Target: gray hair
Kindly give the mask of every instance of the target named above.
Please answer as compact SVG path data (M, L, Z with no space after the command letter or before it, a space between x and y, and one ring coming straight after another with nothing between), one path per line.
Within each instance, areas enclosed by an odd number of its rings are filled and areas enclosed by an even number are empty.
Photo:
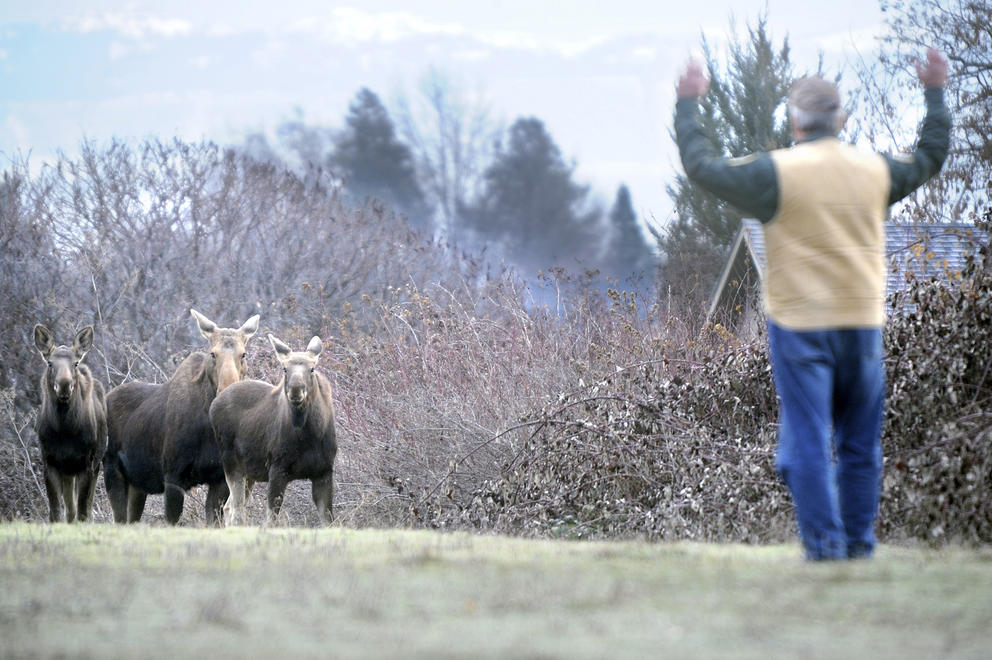
M789 117L794 127L804 132L829 132L835 134L840 132L846 120L846 113L841 106L839 91L836 84L815 76L800 78L794 83L790 92L788 105Z
M793 126L806 133L819 132L839 133L847 120L847 114L842 108L829 112L813 112L789 105L789 117Z

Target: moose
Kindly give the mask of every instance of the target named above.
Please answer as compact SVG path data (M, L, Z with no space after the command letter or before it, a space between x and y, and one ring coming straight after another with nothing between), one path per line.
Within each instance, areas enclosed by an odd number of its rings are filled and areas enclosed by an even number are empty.
M108 429L109 439L104 462L105 483L116 523L135 522L141 519L147 495L164 493L165 517L170 524L176 524L181 516L186 492L195 485L208 485L205 516L208 526L220 523L221 508L228 496L228 489L208 414L210 406L216 395L243 378L246 370L246 342L258 331L259 315L252 316L238 329L222 328L192 308L191 313L203 337L209 342L209 353L194 352L185 359L166 382L159 384L135 381L124 383L112 389L107 396Z
M43 324L34 326L34 344L48 365L41 378L41 406L37 417L36 428L43 461L45 485L49 502L49 518L52 523L61 521L64 513L66 522L85 521L90 518L101 461L107 444L107 426L104 387L81 360L93 345L94 331L92 326L85 326L76 334L71 348L63 345L56 346L54 334Z
M275 386L263 381L249 380L236 383L219 394L210 407L210 418L214 428L231 497L224 508L226 524L237 525L246 523L245 502L255 482L268 482L267 520L274 520L280 510L285 489L291 480L310 479L312 488L312 496L322 524L329 523L333 517L333 465L336 453L334 414L330 381L314 370L323 346L320 338L314 335L305 351L294 351L270 333L268 338L283 369L283 379Z

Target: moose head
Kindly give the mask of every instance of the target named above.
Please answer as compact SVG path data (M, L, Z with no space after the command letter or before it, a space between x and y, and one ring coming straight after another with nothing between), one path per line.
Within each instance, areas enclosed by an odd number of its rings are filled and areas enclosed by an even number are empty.
M78 387L77 369L80 363L93 344L94 330L92 326L83 327L75 336L72 347L56 346L54 334L45 325L37 324L34 329L34 345L48 364L46 383L51 388L55 401L61 404L67 404Z
M293 351L284 343L269 333L268 338L283 368L284 376L282 383L282 391L293 412L294 422L303 422L311 394L317 386L314 372L318 357L323 348L320 338L315 335L310 341L305 351Z
M201 375L209 379L218 393L227 387L243 378L247 369L246 354L246 343L258 330L259 316L255 315L250 318L238 329L220 328L212 321L192 308L191 314L196 322L201 334L209 342L209 355L203 366Z

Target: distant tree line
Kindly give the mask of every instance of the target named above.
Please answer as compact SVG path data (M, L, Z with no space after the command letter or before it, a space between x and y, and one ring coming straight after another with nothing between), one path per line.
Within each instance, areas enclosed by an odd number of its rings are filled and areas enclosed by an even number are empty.
M262 135L250 136L244 146L252 153L284 160L298 168L312 164L330 171L346 197L357 203L373 198L400 212L415 229L443 237L461 248L485 255L488 262L512 264L527 278L545 268L562 267L578 273L595 272L623 287L651 291L657 287L696 310L708 299L742 217L738 211L677 174L666 189L674 204L674 215L664 228L644 224L636 216L629 189L620 183L612 207L605 209L590 193L589 186L575 180L575 165L562 154L542 119L522 116L505 129L492 122L488 109L443 73L430 71L413 97L401 97L392 116L375 92L364 88L356 93L340 128L308 125L301 115L278 126L274 146ZM956 0L949 4L932 0L914 3L883 1L887 24L878 61L860 63L853 72L858 81L847 102L852 117L843 138L882 150L912 148L916 137L903 120L906 107L918 111L922 106L911 60L931 44L946 52L954 70L946 95L955 121L954 148L943 174L894 211L909 221L974 221L989 205L992 155L989 134L992 9L988 1ZM768 30L767 11L739 32L734 22L724 50L702 38L702 48L712 87L700 104L703 126L718 152L732 157L791 145L792 137L785 106L794 79L812 73L840 81L841 73L824 71L822 59L814 69L796 70L787 35L778 44Z
M484 255L494 265L505 263L516 267L524 277L555 267L578 273L594 271L615 286L653 288L657 261L654 243L640 227L627 186L620 184L613 207L606 212L591 198L589 187L574 181L575 164L567 162L542 120L534 117L520 117L504 132L489 123L483 110L469 107L458 89L435 71L424 83L419 111L407 100L400 101L400 131L379 97L366 87L357 92L339 129L306 125L300 116L277 127L277 145L271 145L263 135L251 135L244 146L253 155L284 160L297 168L314 165L325 169L337 180L345 197L357 204L375 198L403 215L414 229L452 241L461 248Z

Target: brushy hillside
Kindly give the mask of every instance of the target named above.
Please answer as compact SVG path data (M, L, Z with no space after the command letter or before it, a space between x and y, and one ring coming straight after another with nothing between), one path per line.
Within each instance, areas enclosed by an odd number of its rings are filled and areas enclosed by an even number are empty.
M757 547L727 544L549 541L460 533L390 530L225 529L221 530L14 523L0 525L0 657L24 657L325 657L760 658L778 657L985 658L990 644L992 565L988 551L883 546L872 562L812 564L800 561L798 545Z
M193 306L221 323L239 324L252 313L262 314L260 335L270 332L301 348L314 333L326 342L319 367L334 383L339 435L335 502L338 521L350 527L410 526L553 537L779 542L794 536L789 499L773 470L776 406L764 337L739 336L662 296L650 300L603 285L593 272L577 278L555 269L527 287L511 273L486 272L470 257L402 229L403 222L375 204L357 210L343 205L317 172L308 180L215 147L178 143L93 149L32 179L24 166L5 173L0 190L4 249L0 333L6 352L0 371L0 519L43 519L46 509L37 444L31 430L42 362L30 345L30 328L39 321L58 329L60 339L86 323L97 325L96 347L86 360L108 387L133 378L160 381L200 342L187 311ZM921 539L934 544L992 542L992 256L986 243L962 272L912 283L903 299L894 299L886 335L889 405L883 440L886 462L880 530L883 540ZM307 484L295 483L287 493L284 521L297 526L317 523ZM274 379L277 365L264 341L253 340L248 350L250 376ZM202 493L194 489L183 523L202 524ZM253 521L262 520L264 483L249 501ZM103 490L97 496L96 519L110 519ZM148 500L151 520L160 519L161 497Z

